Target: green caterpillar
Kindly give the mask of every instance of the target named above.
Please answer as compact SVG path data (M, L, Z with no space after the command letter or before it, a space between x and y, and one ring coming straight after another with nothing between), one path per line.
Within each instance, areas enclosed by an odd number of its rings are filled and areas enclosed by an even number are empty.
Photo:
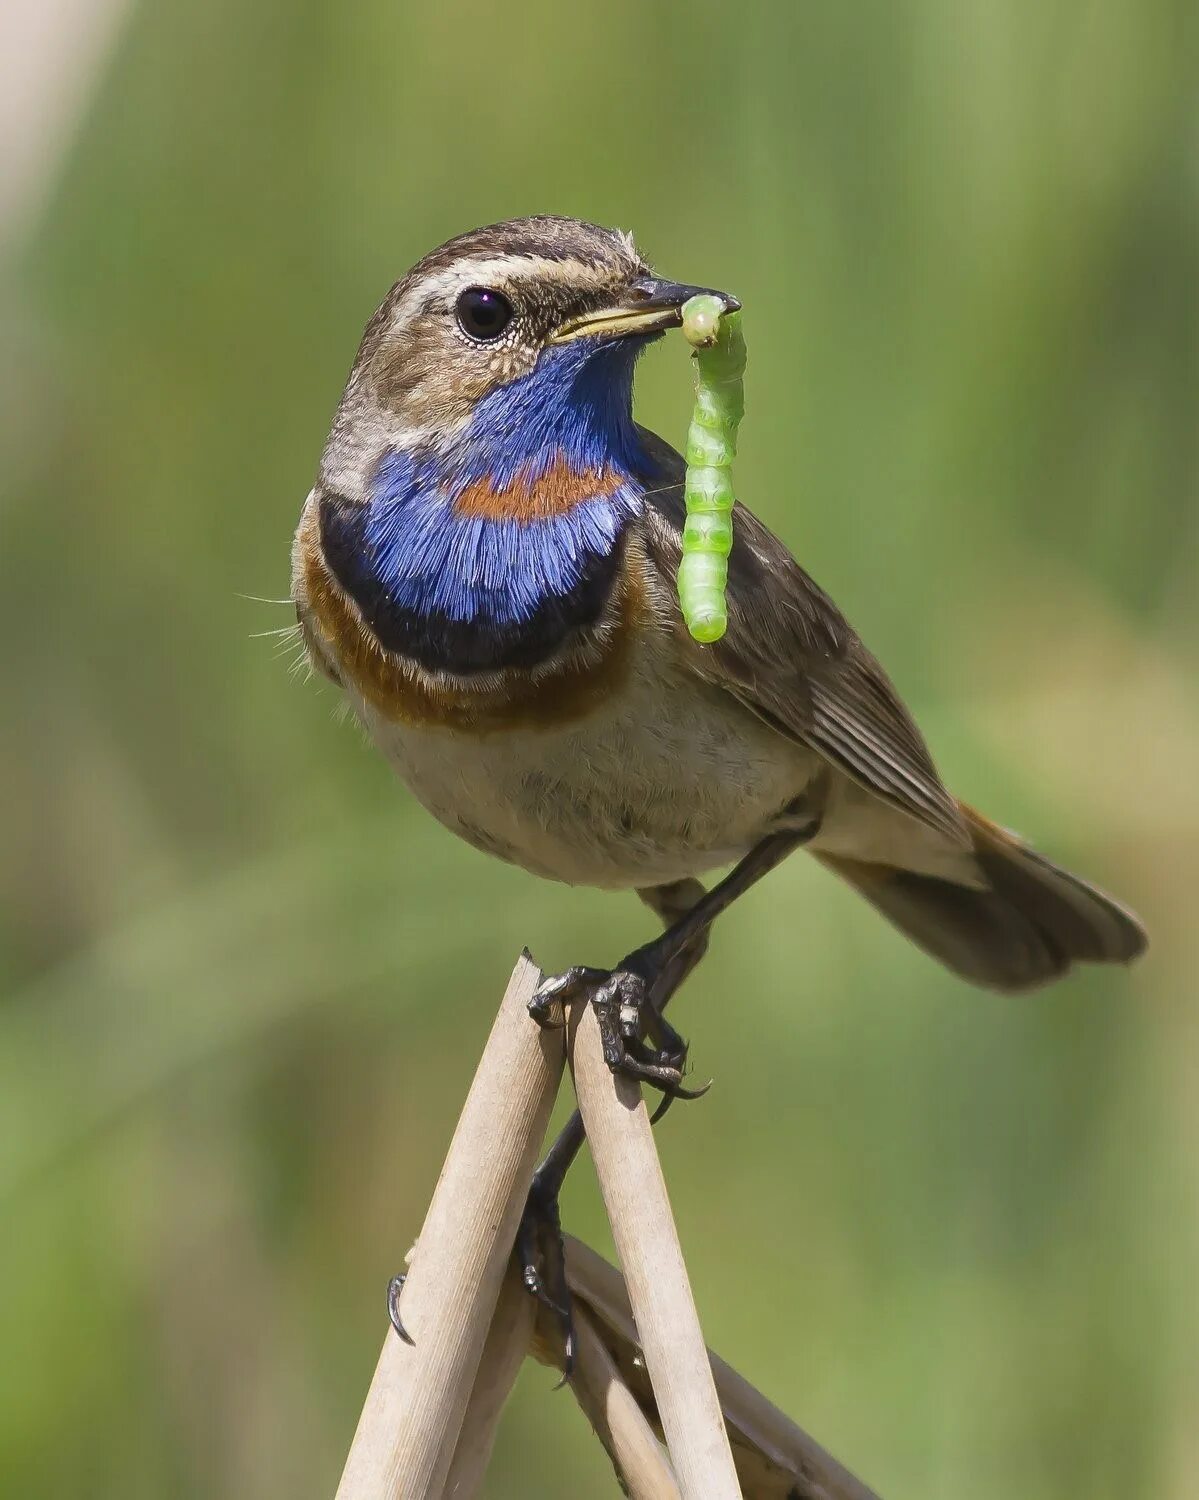
M747 358L738 313L727 313L721 297L701 293L689 299L682 307L683 333L694 350L696 399L687 438L685 488L686 516L677 586L681 610L691 637L705 644L719 640L726 631L728 620L725 592L732 541L733 490L731 476L738 427L744 413L743 374Z

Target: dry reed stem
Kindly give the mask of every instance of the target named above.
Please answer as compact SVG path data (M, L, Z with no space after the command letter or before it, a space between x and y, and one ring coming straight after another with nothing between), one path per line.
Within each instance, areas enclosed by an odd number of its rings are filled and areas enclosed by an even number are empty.
M604 1446L630 1500L680 1500L680 1493L669 1460L638 1402L626 1384L582 1303L576 1301L573 1309L576 1349L575 1369L570 1382L573 1393Z
M826 1450L714 1353L709 1356L745 1500L880 1500L876 1493L851 1474ZM628 1292L620 1271L585 1243L568 1234L565 1238L567 1282L576 1305L582 1307L625 1383L655 1430L662 1430L653 1392L643 1359ZM556 1327L539 1313L532 1353L545 1364L560 1366L561 1350Z
M469 1500L478 1493L490 1459L501 1414L523 1362L530 1350L538 1305L525 1289L515 1257L510 1260L489 1330L444 1489L445 1500Z
M629 1078L612 1074L604 1061L598 1022L593 1006L574 1006L568 1033L568 1050L578 1099L599 1183L625 1277L674 1472L684 1500L741 1500L741 1492L641 1089Z
M389 1330L337 1492L337 1500L434 1500L442 1494L507 1265L535 1161L548 1123L563 1067L562 1037L531 1025L526 1006L541 975L527 955L522 955L514 970L466 1100L419 1238L417 1252L402 1299L402 1317L416 1345L408 1346Z

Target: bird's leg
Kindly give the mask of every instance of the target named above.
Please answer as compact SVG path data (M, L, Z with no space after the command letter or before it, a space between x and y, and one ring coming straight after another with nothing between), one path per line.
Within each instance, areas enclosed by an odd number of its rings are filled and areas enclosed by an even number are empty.
M563 1024L568 1006L583 1000L597 1008L606 1062L612 1070L658 1087L671 1096L686 1096L680 1085L687 1046L661 1015L670 992L698 959L698 954L680 969L683 954L705 934L715 918L792 851L814 835L817 823L773 833L759 842L727 876L674 919L659 937L633 951L612 971L577 966L542 981L529 1004L530 1014L541 1024ZM649 1051L640 1043L643 1031L656 1043L656 1052Z
M636 963L639 988L633 1026L618 1033L623 1050L613 1067L644 1079L648 1063L630 1053L630 1041L638 1046L642 1023L662 1050L667 1035L674 1041L669 1069L660 1063L652 1080L664 1089L665 1099L653 1118L657 1120L673 1097L694 1097L678 1086L687 1047L662 1015L671 998L706 952L711 922L741 894L816 833L817 823L799 829L775 833L762 840L710 892L694 879L639 890L638 894L662 919L666 928L659 938L637 950L612 972L576 969L542 982L530 1003L530 1013L543 1024L549 1024L555 1006L592 998L582 976L595 976L599 984L630 972L629 966ZM549 1307L563 1325L566 1379L573 1365L573 1331L563 1257L558 1201L562 1184L586 1137L581 1117L576 1109L535 1172L515 1243L526 1289ZM411 1342L399 1317L398 1296L403 1280L394 1277L388 1293L388 1314L399 1336Z
M817 824L768 836L752 849L729 874L708 893L696 879L641 890L637 893L662 919L666 928L659 938L635 951L614 972L629 971L634 961L645 986L638 1009L638 1027L631 1037L621 1032L626 1051L613 1068L644 1079L647 1059L629 1052L630 1044L640 1050L639 1033L641 1024L660 1048L657 1064L663 1068L662 1051L669 1047L669 1065L675 1081L680 1077L687 1046L662 1016L668 1002L707 951L711 924L736 898L816 833ZM569 1378L573 1362L573 1331L563 1255L558 1199L564 1179L586 1139L581 1115L576 1108L535 1172L517 1236L516 1248L526 1289L550 1308L562 1325L565 1353L565 1377ZM603 978L603 971L574 969L541 985L529 1009L538 1018L538 1001L549 984L546 1007L584 997L581 993L564 993L575 976L598 974ZM675 1096L693 1097L675 1083L665 1085L663 1103L653 1117L655 1122Z
M576 1108L535 1172L517 1233L516 1248L525 1287L553 1313L562 1326L568 1379L573 1363L573 1328L565 1270L558 1201L561 1186L586 1137L581 1116ZM708 949L709 929L705 924L663 966L649 1000L659 1015ZM667 929L686 914L706 893L697 879L685 879L637 891L642 900L654 910ZM413 1342L402 1321L399 1303L406 1276L393 1276L386 1292L389 1319L397 1334L409 1345Z
M569 1289L566 1282L558 1199L562 1184L586 1137L581 1116L576 1108L535 1171L517 1235L516 1249L525 1289L546 1305L559 1321L563 1335L566 1379L573 1366L573 1331ZM684 944L665 966L651 992L650 1001L658 1016L706 952L710 934L706 925ZM706 893L699 880L686 879L637 891L643 901L655 911L667 929L689 911Z
M565 1270L558 1201L561 1186L586 1137L581 1116L576 1108L535 1172L517 1233L516 1248L525 1287L555 1314L563 1329L567 1379L573 1365L573 1328ZM650 1004L659 1015L707 950L710 929L705 924L664 964L650 995ZM687 913L706 893L697 879L686 879L639 890L638 895L655 911L667 929ZM399 1304L405 1276L392 1277L387 1294L388 1317L397 1334L409 1345L413 1342L402 1321ZM667 1094L659 1115L673 1095Z

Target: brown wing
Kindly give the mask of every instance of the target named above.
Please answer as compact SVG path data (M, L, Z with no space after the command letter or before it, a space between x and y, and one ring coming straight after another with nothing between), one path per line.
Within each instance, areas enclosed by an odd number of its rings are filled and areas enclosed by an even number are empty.
M679 640L696 672L724 687L780 731L815 750L865 788L966 848L971 843L956 801L943 786L922 737L885 673L828 597L799 566L779 540L740 503L734 513L734 537L727 592L729 623L725 637L710 646L693 642L678 614ZM647 531L650 556L672 591L680 557L685 511L682 492L683 460L668 444L646 431L645 440L667 483L648 488Z

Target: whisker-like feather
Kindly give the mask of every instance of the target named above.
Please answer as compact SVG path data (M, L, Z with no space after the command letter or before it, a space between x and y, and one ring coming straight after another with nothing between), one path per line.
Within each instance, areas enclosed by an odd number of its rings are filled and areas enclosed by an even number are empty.
M275 637L288 637L298 634L300 630L298 623L293 623L287 626L251 633L247 639L261 639Z

